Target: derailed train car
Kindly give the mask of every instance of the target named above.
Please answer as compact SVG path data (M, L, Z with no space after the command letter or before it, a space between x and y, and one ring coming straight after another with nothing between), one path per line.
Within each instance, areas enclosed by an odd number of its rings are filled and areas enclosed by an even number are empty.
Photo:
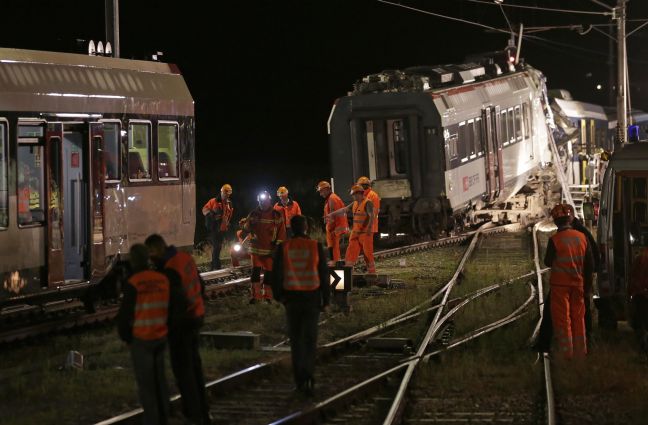
M33 296L68 297L104 276L118 255L126 253L131 244L142 241L150 233L161 233L169 242L181 247L192 247L195 222L194 146L194 102L182 76L175 66L162 63L73 54L7 49L0 49L0 282L0 306L27 301Z
M374 188L381 197L381 230L393 233L404 230L419 233L435 233L467 220L470 214L489 206L504 203L521 189L538 170L540 165L550 161L545 111L546 91L543 73L530 67L497 60L497 56L482 58L478 63L411 68L368 76L356 84L353 92L337 100L331 112L328 125L333 179L337 187L347 188L360 176L367 175L374 183Z

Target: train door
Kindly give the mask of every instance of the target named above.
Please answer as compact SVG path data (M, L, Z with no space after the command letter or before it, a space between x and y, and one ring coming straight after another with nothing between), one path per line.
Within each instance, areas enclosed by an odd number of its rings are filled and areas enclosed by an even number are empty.
M66 126L63 135L63 194L64 252L64 276L66 281L79 281L85 279L86 275L85 271L86 259L88 217L86 195L87 176L85 172L86 165L84 151L84 133L78 126Z
M89 199L88 206L90 211L88 215L90 219L88 231L90 242L90 261L89 278L103 275L105 271L104 217L104 192L107 168L106 169L104 150L104 124L98 122L94 123L90 123L89 134L89 148L88 164L90 165L88 193Z
M63 283L65 279L64 266L62 200L63 195L62 178L62 153L63 127L61 123L48 123L46 137L46 155L47 159L46 174L46 199L48 203L46 218L47 224L47 269L49 286L57 286Z
M497 159L494 147L495 145L494 128L492 108L488 107L482 111L482 121L484 127L482 133L485 137L482 139L484 144L483 149L486 155L486 176L487 174L486 190L488 194L488 201L492 200L496 195L497 190L496 171L496 167Z

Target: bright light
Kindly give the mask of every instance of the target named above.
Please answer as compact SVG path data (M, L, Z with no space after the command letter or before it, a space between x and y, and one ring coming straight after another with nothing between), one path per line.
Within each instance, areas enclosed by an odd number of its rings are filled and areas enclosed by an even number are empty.
M239 245L238 243L233 246L234 251L237 252L241 251L242 248L240 244Z
M601 90L602 89L602 85L600 84L599 83L596 87L597 90Z
M633 245L636 240L634 236L630 233L629 238L631 245L632 243Z
M265 193L261 193L259 196L260 201L261 200L263 200L267 199L267 195Z

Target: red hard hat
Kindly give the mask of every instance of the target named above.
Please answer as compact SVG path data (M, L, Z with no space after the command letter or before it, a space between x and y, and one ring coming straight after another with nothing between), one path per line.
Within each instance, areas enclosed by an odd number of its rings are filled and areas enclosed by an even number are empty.
M573 213L570 205L564 204L557 204L551 211L551 215L554 220L561 217L568 217L573 218Z

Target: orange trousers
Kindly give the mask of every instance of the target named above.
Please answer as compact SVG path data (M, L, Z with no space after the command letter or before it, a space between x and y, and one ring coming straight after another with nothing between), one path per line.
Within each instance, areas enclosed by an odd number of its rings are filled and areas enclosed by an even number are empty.
M273 297L269 274L272 271L273 265L271 256L260 256L255 254L251 254L252 271L251 280L251 291L252 299L258 300L267 299L272 299ZM261 282L260 274L262 270L264 273L263 282Z
M332 232L326 231L326 238L327 246L332 252L332 261L337 262L341 259L340 243L345 234L339 234Z
M368 271L368 273L376 273L373 251L373 233L362 233L356 234L352 233L346 253L345 262L347 266L353 266L355 263L361 251L363 252Z
M570 359L574 357L584 357L587 353L585 326L584 318L585 312L584 295L582 287L552 285L550 302L551 304L551 314L555 338L557 339L557 344L560 354L565 358Z

